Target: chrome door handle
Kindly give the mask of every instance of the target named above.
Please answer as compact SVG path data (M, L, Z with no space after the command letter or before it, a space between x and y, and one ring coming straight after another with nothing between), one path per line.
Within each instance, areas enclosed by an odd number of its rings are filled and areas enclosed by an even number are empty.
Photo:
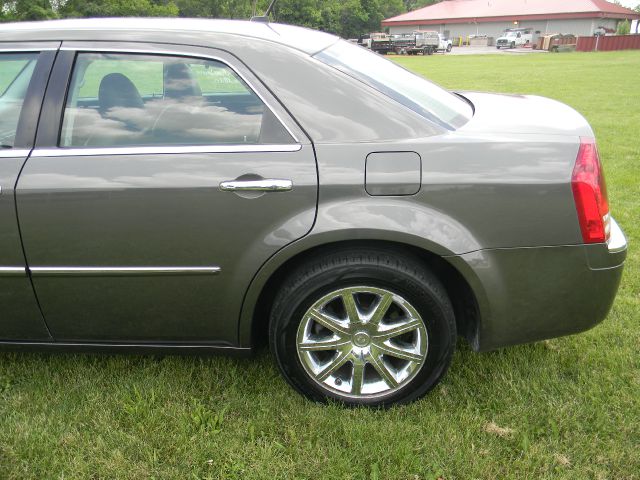
M224 181L220 183L219 187L221 191L238 192L254 191L271 192L279 192L290 191L293 187L293 183L291 180L283 179L261 179L259 180L238 180Z

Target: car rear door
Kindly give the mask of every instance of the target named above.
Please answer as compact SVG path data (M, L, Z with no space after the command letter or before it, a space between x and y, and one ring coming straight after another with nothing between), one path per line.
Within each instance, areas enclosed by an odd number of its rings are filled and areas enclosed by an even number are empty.
M0 50L0 306L0 341L47 341L51 339L38 307L27 271L20 238L14 199L14 189L20 170L33 146L36 126L48 77L60 42L21 42L17 43L2 43Z
M262 263L283 246L306 234L315 222L317 177L313 146L287 112L253 74L231 54L213 49L163 45L64 42L47 91L34 152L26 163L17 186L17 205L26 256L39 302L56 341L148 343L201 343L232 347L237 345L239 312L246 287Z

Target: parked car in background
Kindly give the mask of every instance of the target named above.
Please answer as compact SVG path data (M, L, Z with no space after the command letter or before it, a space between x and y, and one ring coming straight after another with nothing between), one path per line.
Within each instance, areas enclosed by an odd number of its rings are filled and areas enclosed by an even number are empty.
M556 101L533 96L469 92L450 92L365 49L328 34L291 26L258 22L131 18L4 24L0 32L0 142L0 347L57 351L249 353L267 342L286 381L313 401L333 399L351 405L385 406L412 401L429 392L448 370L459 334L478 352L587 330L605 318L616 294L627 250L626 237L611 215L593 130L579 113Z

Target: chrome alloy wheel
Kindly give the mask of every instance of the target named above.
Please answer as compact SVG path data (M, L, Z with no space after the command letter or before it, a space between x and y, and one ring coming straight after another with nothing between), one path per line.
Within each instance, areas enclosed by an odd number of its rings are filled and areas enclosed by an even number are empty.
M385 396L405 386L419 371L425 361L428 350L428 337L425 325L420 315L411 304L399 295L385 289L361 286L338 289L322 297L307 310L298 329L296 345L299 358L307 374L323 387L343 396L354 398Z

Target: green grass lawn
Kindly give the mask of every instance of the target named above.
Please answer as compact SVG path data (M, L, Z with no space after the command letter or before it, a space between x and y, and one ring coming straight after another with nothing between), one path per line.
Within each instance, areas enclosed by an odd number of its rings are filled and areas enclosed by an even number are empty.
M427 398L409 406L383 411L314 405L293 392L280 377L267 351L253 359L84 355L0 354L0 479L276 478L407 479L490 479L503 478L640 479L640 259L637 248L631 249L619 295L609 318L597 328L580 335L478 355L461 342L448 376ZM399 59L402 64L450 88L543 94L567 103L584 113L595 129L606 171L613 214L624 228L633 247L640 241L640 51L623 53L420 57Z

